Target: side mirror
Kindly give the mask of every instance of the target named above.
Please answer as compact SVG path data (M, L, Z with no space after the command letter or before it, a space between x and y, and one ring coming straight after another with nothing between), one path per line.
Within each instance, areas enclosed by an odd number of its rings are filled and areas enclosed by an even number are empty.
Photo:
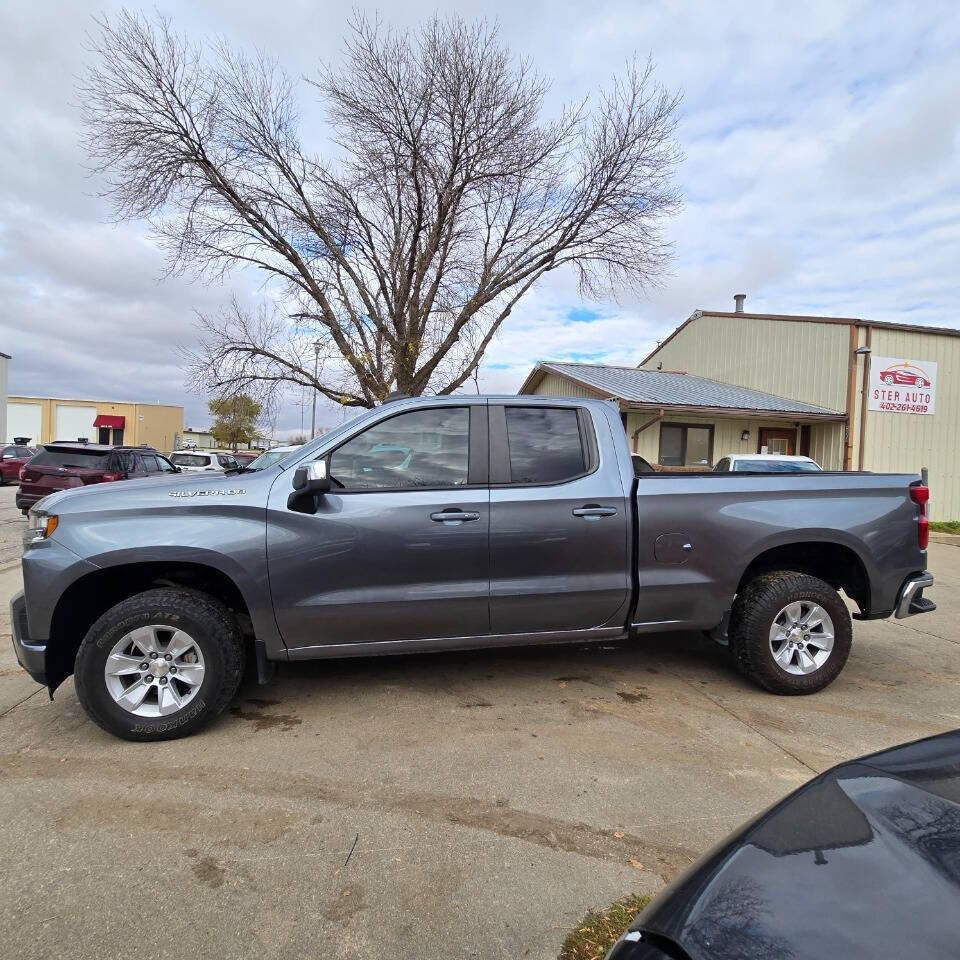
M293 490L288 498L287 504L288 508L302 512L314 512L316 498L328 492L331 488L330 480L327 474L327 465L325 461L319 460L298 467L295 471L293 478Z

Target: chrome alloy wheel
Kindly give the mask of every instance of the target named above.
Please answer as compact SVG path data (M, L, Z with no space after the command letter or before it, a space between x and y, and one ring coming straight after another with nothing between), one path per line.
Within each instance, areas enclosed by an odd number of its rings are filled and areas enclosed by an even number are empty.
M804 675L816 672L829 658L834 645L834 625L827 611L820 605L811 601L802 600L789 603L775 617L769 633L770 649L778 665L792 675Z
M205 668L202 653L193 638L182 630L162 625L149 625L133 630L118 641L107 658L104 670L106 686L115 703L131 714L141 717L154 718L173 714L191 702L202 684Z

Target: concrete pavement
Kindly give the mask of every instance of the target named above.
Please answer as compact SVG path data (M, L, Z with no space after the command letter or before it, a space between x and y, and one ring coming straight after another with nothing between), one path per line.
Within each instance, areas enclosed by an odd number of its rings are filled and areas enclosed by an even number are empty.
M960 627L957 615L960 548L934 543L929 554L939 611L914 620L857 624L849 665L831 688L811 698L777 698L754 688L729 668L724 653L696 635L662 635L633 644L551 648L333 662L287 666L269 687L246 686L223 719L195 738L140 746L115 740L85 719L69 680L52 702L17 669L6 635L0 639L0 846L4 894L0 901L0 937L16 957L287 957L550 958L582 914L627 892L652 892L724 834L813 775L842 759L960 726ZM0 569L1 631L10 634L6 599L19 585L19 569Z

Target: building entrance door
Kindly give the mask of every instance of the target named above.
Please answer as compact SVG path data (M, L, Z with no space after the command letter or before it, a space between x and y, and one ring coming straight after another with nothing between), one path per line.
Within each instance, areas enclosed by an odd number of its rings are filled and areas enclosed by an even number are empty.
M795 455L796 431L786 428L760 428L758 439L758 453L789 455Z

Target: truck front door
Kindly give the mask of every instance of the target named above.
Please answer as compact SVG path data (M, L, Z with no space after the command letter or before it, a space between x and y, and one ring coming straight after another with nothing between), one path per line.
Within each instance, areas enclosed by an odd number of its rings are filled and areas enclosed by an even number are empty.
M380 420L327 454L332 490L316 500L316 513L302 513L288 506L293 470L285 471L271 489L268 523L268 561L272 596L279 629L289 650L337 644L480 636L489 634L489 488L487 482L487 423L485 402L407 410Z
M491 629L494 634L559 632L624 625L630 590L630 538L629 489L625 492L608 423L581 406L524 404L513 406L490 405L491 542Z

